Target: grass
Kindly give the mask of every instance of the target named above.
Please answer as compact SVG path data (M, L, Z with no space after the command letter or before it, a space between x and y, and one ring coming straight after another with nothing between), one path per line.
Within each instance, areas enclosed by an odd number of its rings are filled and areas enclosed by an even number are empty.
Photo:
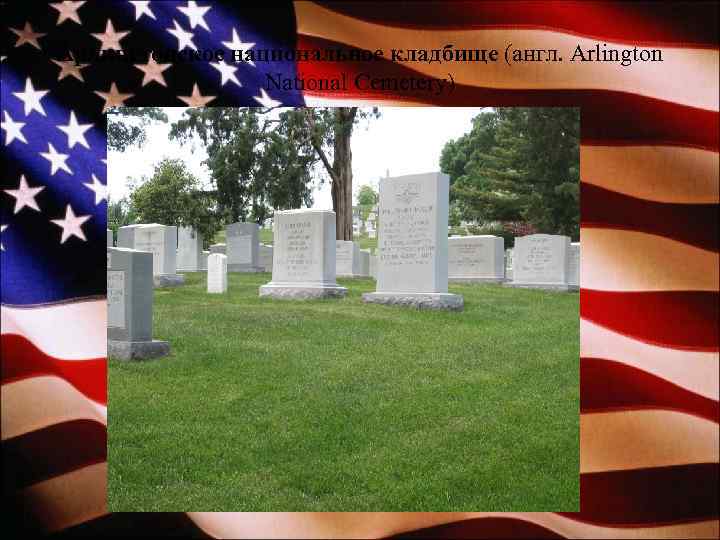
M370 238L365 235L361 236L356 236L353 240L359 244L360 249L370 249L374 251L377 247L377 238Z
M347 299L290 303L257 297L258 287L270 280L269 274L230 274L228 295L206 295L204 274L186 274L186 287L155 291L155 338L170 340L172 356L151 362L109 362L108 501L110 511L579 511L579 346L578 295L477 285L451 286L451 291L465 295L465 312L455 313L417 311L361 303L360 293L375 289L370 279L338 280L350 288Z

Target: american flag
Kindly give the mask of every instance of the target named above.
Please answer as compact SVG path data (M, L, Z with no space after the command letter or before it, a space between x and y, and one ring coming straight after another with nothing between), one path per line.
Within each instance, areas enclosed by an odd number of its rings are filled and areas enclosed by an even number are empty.
M2 250L2 441L5 526L74 533L181 534L240 537L276 536L343 537L433 536L442 537L718 537L718 426L719 422L718 315L718 3L519 2L271 4L265 8L208 1L193 2L100 2L14 3L3 6L2 115L3 169L0 219ZM577 513L434 513L376 514L270 513L108 514L106 508L106 336L104 242L106 222L105 109L115 106L305 105L316 104L532 105L581 107L582 136L581 157L581 511ZM234 50L342 48L346 49L495 48L511 42L518 48L590 48L596 41L619 47L644 46L663 49L664 63L625 67L603 62L504 66L480 63L314 62L307 60L245 63L152 61L152 51ZM369 73L378 78L445 77L451 72L456 84L452 94L350 88L344 91L266 91L265 73L318 78ZM118 49L139 53L132 61L68 60L66 54Z

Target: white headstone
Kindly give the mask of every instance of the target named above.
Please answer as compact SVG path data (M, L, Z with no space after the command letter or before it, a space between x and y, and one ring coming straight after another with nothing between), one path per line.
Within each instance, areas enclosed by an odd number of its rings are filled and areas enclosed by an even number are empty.
M347 289L338 285L336 281L335 224L335 213L327 210L292 210L288 211L275 211L274 218L273 265L271 282L261 287L259 291L260 296L269 296L278 298L301 299L345 296Z
M217 253L226 254L226 244L224 243L217 243L210 246L210 253Z
M227 256L222 254L211 254L208 258L207 285L207 293L225 293L227 290Z
M360 251L358 246L355 242L351 241L336 240L336 273L338 277L358 277L361 273Z
M120 228L118 234L118 246L152 253L153 257L153 271L155 287L167 287L181 285L184 281L184 277L177 274L176 264L177 248L177 228L173 226L166 226L159 224L139 224Z
M463 296L448 293L448 242L447 231L449 200L449 177L442 173L430 173L380 179L379 253L377 285L377 292L363 294L363 300L367 302L408 305L421 308L458 310L463 308Z
M572 288L579 289L580 279L580 271L581 267L580 263L581 259L581 251L580 242L575 243L571 243L568 255L569 260L568 265L568 283Z
M239 222L231 224L226 227L226 239L227 247L226 254L228 257L228 270L231 272L262 272L259 262L259 228L257 224L246 222Z
M535 234L516 238L513 256L513 281L505 284L509 286L529 288L540 288L552 290L571 290L568 282L569 264L570 238L566 236L542 234Z
M505 270L504 265L504 239L493 235L479 235L475 236L453 236L448 239L448 275L450 281L463 282L493 282L498 283L504 281Z
M203 238L201 234L194 229L189 227L180 227L178 230L178 255L177 266L179 271L195 272L201 269L202 265L202 258Z

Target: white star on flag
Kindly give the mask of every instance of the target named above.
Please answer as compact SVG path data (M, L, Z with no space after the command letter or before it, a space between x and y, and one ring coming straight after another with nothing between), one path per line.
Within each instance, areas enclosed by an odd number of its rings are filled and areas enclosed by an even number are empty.
M56 24L60 26L64 21L69 20L73 21L79 24L82 24L77 11L82 5L86 3L85 1L75 1L67 0L57 3L52 3L49 5L60 13Z
M22 30L13 28L9 28L12 32L19 36L19 38L14 46L19 47L26 43L31 45L40 50L41 48L39 44L38 39L45 36L45 33L36 33L33 29L29 22L26 22L24 27Z
M193 87L192 96L179 96L177 97L191 107L203 107L209 102L216 98L218 96L204 96L200 93L198 85L195 83Z
M89 149L90 147L85 137L84 133L93 127L93 124L78 124L74 111L70 111L69 125L58 125L57 127L67 135L68 139L68 147L73 148L75 144L79 144Z
M28 186L25 176L21 175L18 189L9 189L3 190L16 199L13 213L16 214L26 206L37 211L41 211L35 200L35 196L45 189L45 186L41 186L33 188Z
M49 91L47 90L40 90L36 91L32 83L31 79L27 76L24 92L13 92L13 95L24 102L24 113L26 117L33 111L39 112L42 116L47 116L45 111L40 101Z
M121 51L122 49L120 42L129 32L116 32L111 20L108 18L106 25L106 29L104 33L90 33L101 42L101 47L100 52L111 49Z
M165 29L170 33L176 37L178 41L178 51L182 50L186 47L190 48L197 51L197 46L192 42L193 33L184 31L180 25L178 24L176 20L173 20L174 25L175 29Z
M77 65L75 61L73 60L62 61L62 60L51 59L51 61L60 67L62 69L58 75L58 82L66 77L70 76L74 77L84 83L84 81L81 70L90 64L83 64Z
M102 201L107 199L107 186L101 183L93 173L92 176L92 183L84 183L82 184L95 193L95 204L98 205Z
M146 15L152 19L156 19L155 15L151 10L149 6L149 1L130 0L130 3L134 5L135 9L135 19L139 20L142 15Z
M188 16L191 28L193 29L198 25L208 31L210 30L204 18L205 13L211 9L211 6L198 6L196 1L189 1L187 7L177 7L178 10Z
M6 146L16 139L20 140L22 142L27 144L27 140L21 130L26 124L22 122L15 122L7 111L3 111L4 116L4 120L0 122L0 127L6 131L6 138L5 142Z
M51 170L50 174L53 175L60 169L61 169L72 175L73 173L66 163L66 161L70 155L57 152L52 144L48 142L48 152L44 153L40 151L40 155L49 161L51 165Z
M241 87L242 85L237 78L235 74L238 68L228 64L223 61L219 61L214 63L211 62L210 65L220 72L221 76L221 86L224 86L228 81L232 81L237 85Z
M119 92L115 82L113 82L108 92L95 91L95 93L104 99L105 103L103 107L103 112L110 108L124 105L124 101L129 98L133 96L133 94L123 94Z
M260 88L261 96L253 96L254 99L263 106L269 108L280 106L282 102L273 99L268 95L264 89Z
M163 86L168 87L162 73L173 65L171 64L158 64L153 57L151 52L147 64L135 64L134 66L145 74L144 75L141 85L143 87L151 82L155 81Z
M86 242L86 238L81 227L83 223L84 223L92 217L91 215L77 216L74 213L69 203L66 208L66 214L64 219L57 219L50 221L63 229L60 242L62 245L70 236L75 236Z
M247 42L248 43L242 42L235 28L233 28L231 41L226 41L222 42L223 45L232 50L241 50L246 51L250 49L255 46L255 43ZM255 66L254 62L250 61L245 62L251 65L251 66Z

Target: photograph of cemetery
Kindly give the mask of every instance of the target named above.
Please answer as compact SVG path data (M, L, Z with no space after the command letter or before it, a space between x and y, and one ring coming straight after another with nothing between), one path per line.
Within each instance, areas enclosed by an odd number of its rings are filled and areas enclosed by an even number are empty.
M116 108L108 113L108 510L113 511L579 511L579 493L579 144L580 112L573 108L266 108Z

